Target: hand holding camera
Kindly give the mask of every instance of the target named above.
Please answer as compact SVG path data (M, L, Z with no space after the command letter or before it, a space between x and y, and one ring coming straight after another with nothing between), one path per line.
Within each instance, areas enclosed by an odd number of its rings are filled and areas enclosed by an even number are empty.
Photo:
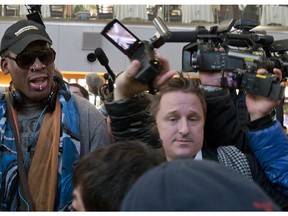
M143 92L148 90L148 85L143 85L142 83L135 79L135 78L140 71L139 70L141 67L141 63L137 60L133 60L129 65L125 71L119 75L117 77L116 82L115 80L116 87L114 90L114 101L116 101L122 99L127 99L131 98L135 95ZM170 70L169 68L169 64L168 59L167 59L159 54L158 53L157 57L161 63L162 67L162 69L160 73L156 75L154 80L153 80L151 84L156 88L162 85L167 81L173 77L177 72L174 70Z
M143 84L148 84L152 92L152 81L155 79L156 75L160 73L162 67L160 62L155 54L154 49L158 48L164 44L166 40L170 37L170 32L162 20L158 17L153 20L153 22L158 32L148 41L139 39L131 32L120 22L116 19L112 20L103 30L101 34L106 38L128 57L131 60L129 61L138 60L141 64L139 72L134 78Z

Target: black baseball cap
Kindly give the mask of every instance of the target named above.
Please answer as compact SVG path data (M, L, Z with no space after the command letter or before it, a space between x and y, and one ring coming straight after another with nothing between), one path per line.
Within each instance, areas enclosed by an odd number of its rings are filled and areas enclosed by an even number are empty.
M28 45L32 42L38 40L40 40L45 41L52 45L52 41L49 36L45 30L45 27L41 24L38 23L31 20L20 20L9 27L5 32L2 38L1 43L0 53L1 53L6 50L9 50L16 54L18 54L22 52L25 48Z

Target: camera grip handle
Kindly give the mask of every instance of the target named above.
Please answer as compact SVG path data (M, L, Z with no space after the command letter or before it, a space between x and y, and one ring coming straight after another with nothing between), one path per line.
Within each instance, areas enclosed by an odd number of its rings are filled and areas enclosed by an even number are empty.
M260 96L267 97L276 100L280 100L282 99L284 95L285 87L280 85L272 74L263 75L259 75L255 73L250 73L244 70L238 69L240 70L230 71L222 71L221 74L222 74L220 82L221 84L220 86L224 88L234 88L243 90L249 93L254 94Z

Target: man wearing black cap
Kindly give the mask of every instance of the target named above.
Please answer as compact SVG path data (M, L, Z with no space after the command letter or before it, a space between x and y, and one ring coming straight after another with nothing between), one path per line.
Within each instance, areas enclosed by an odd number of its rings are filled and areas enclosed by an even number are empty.
M10 74L12 80L8 92L1 97L0 104L0 126L1 130L0 169L0 193L1 211L52 211L63 210L72 201L72 172L74 163L84 154L92 150L110 144L110 139L104 119L94 106L86 99L72 96L65 82L60 78L54 75L56 54L51 46L52 42L43 25L30 20L20 20L7 29L2 39L0 51L1 57L1 68L4 74Z

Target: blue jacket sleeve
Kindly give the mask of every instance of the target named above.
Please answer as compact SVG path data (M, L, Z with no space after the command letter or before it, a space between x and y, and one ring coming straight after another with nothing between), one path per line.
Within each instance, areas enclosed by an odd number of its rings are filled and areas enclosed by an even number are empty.
M274 121L272 125L263 129L254 131L249 130L248 135L249 144L259 163L261 167L264 171L269 180L275 185L277 189L283 193L283 194L288 195L288 140L283 130L281 125L279 121Z

